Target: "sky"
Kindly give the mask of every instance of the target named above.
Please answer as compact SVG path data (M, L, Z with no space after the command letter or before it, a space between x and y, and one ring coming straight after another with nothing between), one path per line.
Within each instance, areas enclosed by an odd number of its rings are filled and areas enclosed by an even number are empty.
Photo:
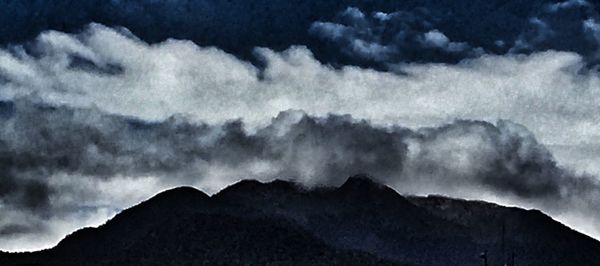
M66 235L81 227L100 225L116 213L170 187L191 185L211 194L242 179L292 180L309 187L340 185L349 176L362 172L406 195L438 194L538 209L579 231L600 239L600 106L600 5L584 0L552 1L268 1L264 0L118 1L80 1L61 1L52 5L43 1L13 1L0 4L0 34L0 250L19 251L50 248Z

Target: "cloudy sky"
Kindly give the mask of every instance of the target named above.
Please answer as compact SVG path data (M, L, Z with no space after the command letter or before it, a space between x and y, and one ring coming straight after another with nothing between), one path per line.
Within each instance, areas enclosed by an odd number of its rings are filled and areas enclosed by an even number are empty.
M64 1L50 3L43 1L7 1L0 4L0 96L0 250L17 251L51 247L76 228L101 224L118 212L166 188L191 184L211 194L243 178L296 180L308 186L339 185L351 174L365 173L405 194L438 194L537 209L582 232L600 239L600 72L600 5L584 0L552 1L432 1L321 1L315 0L293 1L242 0L136 1Z

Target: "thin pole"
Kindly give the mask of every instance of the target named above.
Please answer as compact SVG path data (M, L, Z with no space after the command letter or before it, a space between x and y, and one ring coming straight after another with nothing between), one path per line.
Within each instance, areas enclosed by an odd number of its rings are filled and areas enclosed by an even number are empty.
M486 251L482 253L481 253L480 257L482 258L483 262L483 266L488 266L487 253L487 251Z
M502 262L503 260L506 266L507 259L506 261L505 246L505 221L503 221L502 226L502 238L501 242L502 254Z

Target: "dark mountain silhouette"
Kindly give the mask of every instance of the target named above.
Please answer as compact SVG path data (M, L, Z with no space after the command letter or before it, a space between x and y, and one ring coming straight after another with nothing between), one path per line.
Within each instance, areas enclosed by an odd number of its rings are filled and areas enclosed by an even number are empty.
M598 251L599 244L597 240L577 232L565 226L538 210L525 210L518 208L505 207L494 204L478 201L470 201L455 199L451 199L439 196L430 196L428 197L409 197L410 201L419 206L428 209L432 214L452 222L466 227L471 238L481 250L488 250L491 254L495 254L496 262L503 257L509 260L514 254L521 265L598 265L600 258ZM547 261L541 264L535 261ZM501 249L504 241L504 251Z
M44 251L28 253L0 254L0 265L51 265L80 264L135 265L139 264L208 265L267 265L481 265L480 251L488 251L490 265L502 265L514 256L517 265L596 265L600 260L600 243L557 222L538 211L504 207L490 203L452 199L438 196L422 197L404 197L390 188L375 182L365 176L354 176L337 188L307 188L290 182L278 181L267 183L245 180L233 185L210 197L194 188L184 187L165 191L148 200L122 212L100 227L82 229L68 236L55 247Z

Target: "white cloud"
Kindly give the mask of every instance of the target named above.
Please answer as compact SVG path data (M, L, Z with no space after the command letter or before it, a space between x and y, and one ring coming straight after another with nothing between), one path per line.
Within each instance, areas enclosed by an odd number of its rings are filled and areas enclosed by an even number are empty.
M549 51L530 55L485 56L465 61L457 65L435 64L413 64L397 66L406 76L353 67L344 67L338 70L319 63L305 47L293 47L282 53L277 53L267 49L257 49L257 53L268 65L259 79L259 69L216 48L201 48L188 41L170 40L160 44L150 45L95 23L83 34L76 36L49 31L38 38L38 44L44 51L41 57L34 57L16 49L0 52L0 74L9 82L1 85L0 98L7 99L33 94L50 103L87 107L94 106L109 112L154 120L164 119L175 113L189 114L199 120L215 123L239 117L251 125L264 124L281 110L300 109L312 114L343 113L385 124L397 123L414 127L432 125L458 118L484 119L490 121L509 119L527 126L546 144L575 145L585 142L596 143L599 129L592 126L598 123L600 92L600 80L596 72L585 72L581 57L575 53ZM118 74L106 74L69 67L74 55L97 63L100 68L109 64L121 66L123 72Z
M267 49L257 49L257 53L267 64L261 79L257 68L215 48L201 48L188 41L170 40L160 44L150 45L95 23L83 34L76 36L50 31L37 38L43 52L41 58L18 52L1 51L0 56L0 74L10 82L0 86L0 98L12 99L21 95L37 94L43 100L52 103L86 107L95 106L108 112L134 116L158 121L177 113L190 114L201 121L218 122L239 117L252 125L263 124L282 110L301 109L311 114L344 113L386 124L397 123L414 127L432 125L458 118L484 119L491 121L507 119L526 125L546 144L574 145L584 142L597 143L598 128L589 127L598 123L600 80L597 74L583 71L582 57L572 53L551 51L529 55L483 56L479 58L465 61L455 66L443 64L414 64L397 66L406 76L353 67L344 67L338 70L319 63L305 47L293 47L282 53L277 53ZM88 71L70 67L73 56L85 58L102 67L109 64L121 66L123 72L114 75Z
M556 12L562 9L568 9L576 7L590 6L590 4L585 0L566 0L568 1L558 2L560 3L549 4L545 7L548 12Z
M425 42L431 45L438 47L444 47L449 44L449 40L444 34L437 30L433 30L424 34L424 38Z

